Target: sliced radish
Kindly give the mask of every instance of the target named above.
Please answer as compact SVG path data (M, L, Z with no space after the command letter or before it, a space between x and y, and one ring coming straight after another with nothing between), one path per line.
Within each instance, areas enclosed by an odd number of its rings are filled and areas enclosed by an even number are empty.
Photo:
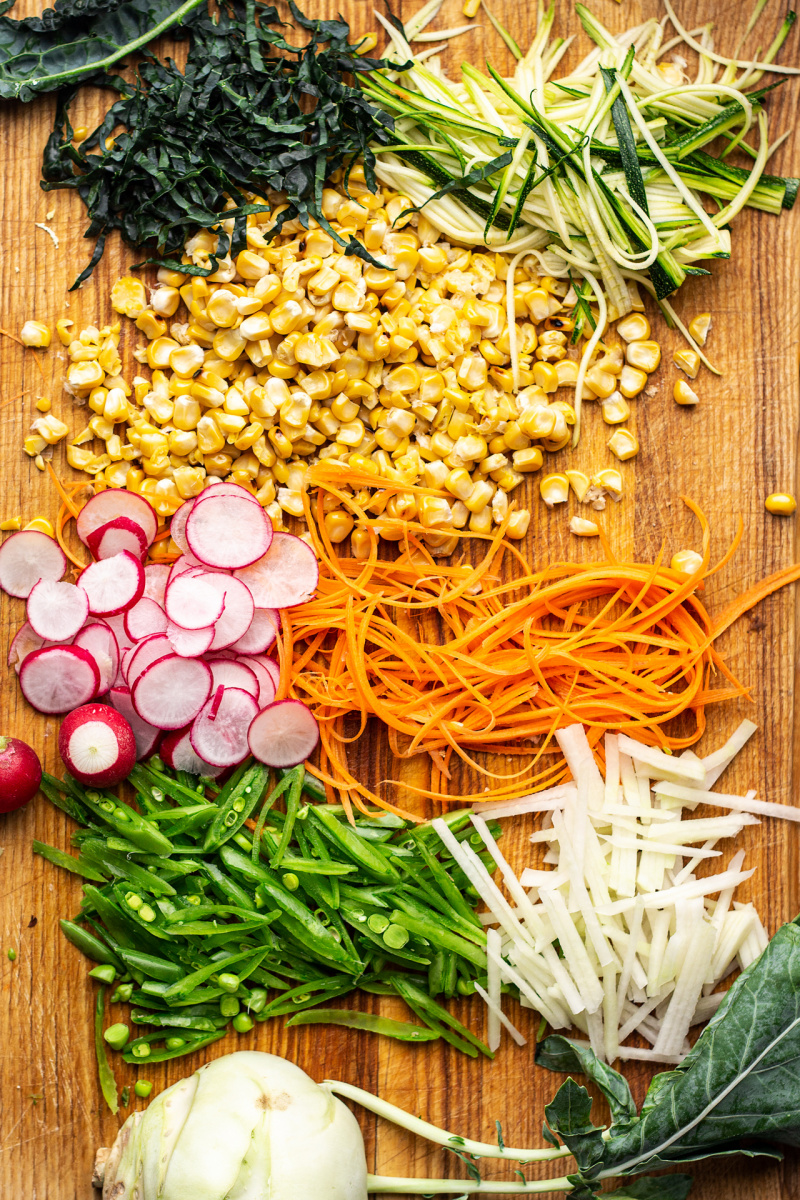
M168 625L168 619L165 612L155 600L142 596L138 602L124 614L124 625L127 635L134 643L152 635L165 633Z
M254 615L254 604L248 588L239 580L227 575L218 574L206 576L206 582L223 596L223 608L221 617L216 621L214 638L211 645L211 650L216 651L229 647L242 638L249 629Z
M112 557L89 565L80 575L78 585L88 596L90 611L96 615L115 615L125 611L138 602L144 592L144 572L141 562L133 555L125 550Z
M124 614L106 615L103 620L112 630L116 639L120 655L132 644L125 628Z
M260 654L269 648L274 642L280 629L280 615L277 610L260 608L256 608L249 628L246 633L230 647L235 651L242 654Z
M192 498L184 502L176 511L170 521L169 529L171 537L183 554L189 553L189 548L185 533L186 522L196 500Z
M88 535L87 544L90 551L97 560L109 558L125 550L141 560L145 557L148 547L146 535L141 525L127 517L122 516L114 519L99 527Z
M199 657L210 650L215 634L215 627L211 626L204 629L194 630L187 630L170 622L167 627L166 633L173 651L181 657L190 658Z
M224 590L207 582L213 580L214 576L210 575L205 576L192 571L182 575L170 583L166 591L165 602L166 615L172 623L189 630L203 629L213 625L223 614Z
M114 683L117 677L120 665L120 657L117 641L111 628L105 622L90 622L85 625L75 637L73 644L88 651L94 660L100 676L97 695L104 695Z
M226 768L213 765L202 760L192 748L190 740L190 727L170 732L164 736L159 751L161 757L168 767L174 770L181 770L194 775L215 778Z
M207 661L212 673L214 691L221 686L225 688L237 688L248 692L254 699L258 700L260 691L258 678L255 672L245 664L235 660L208 658Z
M42 647L28 655L23 662L19 676L21 689L27 701L41 713L52 714L68 712L92 700L100 683L100 677L96 662L86 649L73 646Z
M133 729L125 717L113 707L96 703L82 706L70 712L62 724L58 740L59 752L70 773L81 783L98 787L114 786L126 778L136 762L137 750Z
M163 730L177 729L192 722L208 700L212 686L212 674L207 664L197 659L182 658L174 654L149 665L136 679L131 690L132 701L137 712L145 720Z
M304 603L312 598L316 590L319 576L317 560L313 550L299 538L287 533L275 533L268 552L252 565L237 570L233 573L246 584L259 608L281 609Z
M218 687L193 722L190 734L191 746L202 759L220 767L233 765L242 761L248 754L248 729L258 711L258 706L251 694L238 688L228 688Z
M145 758L152 754L156 747L161 734L160 730L142 719L135 710L132 703L130 692L127 687L113 687L109 693L109 699L114 708L125 717L132 729L135 739L137 761Z
M174 653L171 643L165 635L155 634L145 639L127 652L122 661L123 674L128 682L128 686L132 687L135 680L144 669L161 658L168 657Z
M228 496L240 499L246 499L260 507L258 500L250 491L238 484L228 482L218 481L207 485L198 497L194 498L194 503L204 502L212 498L216 499L222 496Z
M144 566L145 579L144 596L155 601L163 608L166 587L171 571L171 566L167 564L151 563Z
M301 701L288 699L276 701L260 711L251 724L248 733L249 748L254 757L265 764L275 767L292 767L304 762L315 748L319 739L318 724L311 710Z
M8 658L7 662L9 666L14 666L16 673L19 674L20 668L26 657L31 653L47 645L46 639L41 638L33 629L29 622L25 622L17 632L9 645Z
M280 684L280 668L275 659L267 655L257 655L253 657L257 660L270 675L273 681L276 691Z
M84 591L74 584L67 582L58 582L42 579L35 584L30 593L27 603L27 615L34 632L47 641L61 643L70 641L82 627L89 613L88 599Z
M259 708L263 708L275 700L277 684L272 675L256 657L242 656L238 661L254 672L259 684L259 691L258 696Z
M88 537L96 530L119 517L125 517L139 525L143 531L147 545L152 544L158 529L158 517L149 502L136 493L122 489L108 489L97 494L89 500L80 512L77 519L77 531L81 541L88 545Z
M246 496L227 494L210 496L195 504L186 521L185 534L191 552L205 564L229 570L245 567L261 558L269 548L272 538L271 522L261 506Z
M0 547L0 588L7 593L18 598L27 598L35 584L43 578L55 582L62 579L67 568L67 558L55 540L43 532L34 530L24 530L13 534Z

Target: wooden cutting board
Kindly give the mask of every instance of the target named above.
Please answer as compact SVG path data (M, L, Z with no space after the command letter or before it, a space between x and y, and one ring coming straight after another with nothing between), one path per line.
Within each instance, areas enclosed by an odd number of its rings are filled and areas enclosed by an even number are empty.
M777 489L797 489L800 232L797 213L776 218L748 211L735 225L733 260L714 264L712 278L693 280L682 292L677 306L685 320L707 309L715 319L707 350L723 376L702 372L695 384L702 401L696 409L679 408L672 399L672 351L681 343L651 314L665 362L647 393L634 402L631 423L643 447L637 459L622 466L626 497L603 514L618 552L651 562L657 553L698 545L698 526L679 499L685 493L702 505L711 523L713 554L722 555L742 517L745 535L735 560L709 582L706 598L713 613L754 581L798 558L797 521L767 515L763 497ZM78 911L81 883L31 855L32 837L68 849L71 823L40 797L23 812L0 818L0 1191L1 1200L91 1200L90 1173L95 1146L111 1144L119 1124L101 1105L92 1046L93 987L84 958L61 937L56 920ZM494 1062L473 1062L439 1043L415 1049L352 1032L322 1027L288 1031L276 1020L243 1039L234 1033L195 1058L141 1069L159 1091L208 1059L245 1046L287 1055L313 1075L355 1082L455 1131L491 1141L500 1118L509 1144L539 1146L543 1107L561 1081L532 1065L532 1051L504 1044ZM39 191L39 163L55 104L48 96L27 106L4 104L0 110L3 171L0 180L0 326L16 335L25 319L72 316L77 328L110 320L109 285L140 255L111 238L103 263L80 292L66 292L91 248L83 239L84 212L76 195ZM793 696L798 645L798 592L787 588L737 624L721 641L730 666L752 689L752 700L711 711L704 747L716 747L745 714L761 728L725 778L731 789L754 787L764 799L795 803L800 731ZM85 422L60 387L65 360L60 348L36 355L4 336L0 345L0 518L54 516L58 506L48 481L20 451L41 394L76 432ZM770 932L799 911L797 826L766 822L738 839L756 873L743 895L754 899ZM695 1168L697 1200L795 1200L800 1194L800 1161L791 1154L782 1166L727 1159ZM363 1119L371 1170L387 1174L437 1176L461 1173L455 1159L371 1118ZM49 770L58 772L57 721L34 714L22 699L12 671L5 672L0 690L0 731L32 742ZM597 546L568 535L565 509L548 512L538 500L536 476L529 483L533 517L527 548L536 565L565 557L589 562ZM680 0L675 4L689 29L713 18L719 45L731 53L751 9L743 0ZM509 66L507 52L481 13L479 29L456 40L449 59ZM590 410L580 450L551 459L553 465L595 468L613 461L604 444L610 429ZM594 0L593 11L615 31L662 12L656 0ZM390 763L382 740L370 734L360 749L358 768L376 778L408 777L409 768ZM772 137L796 124L799 84L792 80L769 99ZM491 0L496 15L527 45L534 5ZM0 637L3 648L24 618L22 602L1 596ZM370 3L346 0L341 9L359 34L377 28ZM72 123L93 126L107 100L98 93L76 103ZM775 155L772 170L800 174L800 147L795 136ZM589 49L570 4L558 0L558 32L579 35L580 56ZM479 1001L462 1001L454 1010L481 1031L486 1017ZM631 1064L624 1070L640 1103L650 1078L649 1070ZM400 1016L401 1004L359 995L360 1006ZM748 46L769 44L780 19L775 3L768 5L764 36ZM438 28L462 24L460 4L447 0ZM519 829L503 843L513 860L524 861L524 840ZM781 55L782 62L800 62L800 39L795 31ZM533 1042L537 1022L520 1009L513 1019ZM119 1085L134 1083L136 1071L118 1063ZM123 334L128 365L132 343L130 324ZM17 15L35 12L35 0L24 0ZM308 8L333 15L332 0ZM402 0L401 15L415 11L415 0Z

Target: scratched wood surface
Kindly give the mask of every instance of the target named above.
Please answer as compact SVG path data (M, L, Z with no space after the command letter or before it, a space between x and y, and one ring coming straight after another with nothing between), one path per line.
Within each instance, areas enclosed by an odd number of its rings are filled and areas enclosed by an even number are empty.
M633 408L631 423L643 447L636 461L622 465L626 495L604 515L618 550L650 562L664 542L668 552L698 543L698 529L679 497L687 493L703 506L711 522L714 552L723 553L741 516L746 531L737 557L708 586L708 602L716 610L746 586L797 557L796 522L766 515L762 499L774 489L796 489L798 421L798 268L800 264L798 217L748 213L735 224L733 261L714 264L712 277L688 283L677 305L686 318L707 309L715 316L708 351L724 373L720 380L703 371L696 384L702 403L695 409L679 408L672 399L674 336L653 316L666 363ZM84 959L60 935L56 919L77 912L81 884L30 854L33 836L68 849L70 822L40 798L22 812L0 819L0 1194L3 1200L90 1200L90 1167L96 1145L110 1144L120 1123L101 1107L92 1047L93 989ZM474 1137L492 1138L496 1117L514 1145L539 1145L543 1106L559 1080L532 1066L530 1051L504 1044L494 1063L474 1062L439 1044L413 1048L325 1027L286 1031L280 1021L260 1026L246 1039L233 1034L208 1050L206 1058L246 1046L288 1055L317 1078L338 1077L380 1092L388 1099ZM55 102L46 97L30 105L0 107L0 326L14 334L29 316L53 324L65 314L81 325L107 321L109 284L138 256L112 238L102 265L78 294L66 290L87 256L82 205L68 193L43 194L38 187L40 157ZM746 711L761 729L727 775L731 788L754 787L767 800L795 801L799 743L794 700L798 608L796 592L786 589L725 635L723 646L733 670L752 687L753 704L729 705L710 714L706 745L717 746ZM84 423L60 388L64 357L56 350L35 356L4 336L0 347L0 517L54 515L55 495L19 446L42 394L76 432ZM750 864L759 867L748 890L771 933L799 909L797 829L768 822L742 835ZM799 1200L800 1160L790 1155L782 1166L726 1160L696 1168L696 1200ZM363 1121L372 1171L429 1176L458 1173L445 1154L371 1119ZM57 721L33 714L22 699L12 672L0 683L0 730L33 743L49 770L57 769ZM530 494L534 514L527 548L536 564L567 556L588 561L596 548L567 534L564 509L549 514ZM684 0L677 6L689 28L714 19L720 46L732 50L752 8L741 0ZM485 20L478 30L458 40L452 58L507 64L505 50ZM595 0L593 10L615 30L660 12L656 0ZM595 468L611 461L604 444L609 431L592 410L573 466ZM795 125L800 84L792 80L769 101L772 135ZM359 748L358 769L374 778L399 777L380 738L373 738ZM494 10L524 44L531 5L492 0ZM199 1057L142 1069L158 1091L199 1065ZM23 618L23 604L4 596L0 598L0 638L4 647ZM367 0L346 0L342 9L359 33L376 25ZM800 147L795 136L777 153L772 170L800 173ZM99 96L83 98L73 120L92 125L104 101ZM571 4L557 0L557 23L561 33L579 32ZM482 1029L485 1017L479 1002L462 1001L457 1014ZM650 1078L647 1068L625 1068L639 1102ZM766 34L751 46L769 44L780 17L774 2L767 7ZM448 0L438 27L461 23L460 4ZM781 56L784 62L800 62L800 39L795 32ZM521 830L504 843L520 863L525 853ZM361 1005L394 1014L392 1002L364 996ZM528 1013L516 1012L513 1018L532 1039L536 1028ZM119 1063L119 1083L133 1086L135 1070ZM36 223L48 223L60 241L57 245ZM36 11L35 0L27 0L19 15ZM327 15L337 6L322 0Z

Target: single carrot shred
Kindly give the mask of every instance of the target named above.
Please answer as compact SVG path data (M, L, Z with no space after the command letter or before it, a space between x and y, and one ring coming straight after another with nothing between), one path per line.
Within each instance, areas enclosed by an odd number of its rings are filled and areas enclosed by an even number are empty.
M437 561L423 543L424 527L409 521L396 560L379 561L375 535L366 561L340 555L326 534L323 518L326 493L351 509L361 525L376 535L385 518L373 518L343 486L342 473L324 463L310 469L310 483L318 488L315 505L306 496L305 517L321 568L317 594L311 602L283 611L278 649L282 667L282 694L306 701L320 723L321 765L313 771L332 795L360 809L367 804L402 812L383 792L444 802L505 799L549 786L568 776L567 768L553 735L557 728L581 721L600 763L605 730L622 731L664 750L679 751L695 743L705 730L705 706L750 693L726 666L714 643L721 632L759 600L800 577L800 565L779 572L744 593L714 620L698 596L709 570L710 531L703 511L686 499L702 530L702 566L690 576L672 570L661 558L651 565L608 558L592 564L554 563L536 571L505 537L505 526L486 538L488 549L478 565ZM371 716L386 725L391 752L401 760L427 754L430 773L419 783L383 780L377 791L358 780L348 767L347 748L364 733ZM464 795L450 787L455 757L483 777L483 790ZM694 727L672 733L668 724L687 713ZM741 539L741 528L722 562L727 562ZM406 490L406 484L387 482L387 491Z

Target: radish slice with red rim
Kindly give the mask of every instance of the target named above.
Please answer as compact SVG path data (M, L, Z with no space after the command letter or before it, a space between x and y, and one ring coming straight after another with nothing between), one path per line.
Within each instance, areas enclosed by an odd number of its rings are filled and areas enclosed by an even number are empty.
M249 628L242 637L232 644L231 649L242 654L261 654L274 643L280 628L280 615L278 611L271 609L255 608L254 615Z
M159 751L161 757L168 767L174 770L181 770L197 776L215 778L223 772L226 768L213 765L202 760L193 749L190 739L190 727L170 732L164 736Z
M258 503L243 495L228 494L210 496L194 506L186 522L185 535L191 552L205 564L227 570L244 567L256 561L266 553L272 540L272 525L267 515Z
M57 582L42 579L33 586L27 602L27 615L34 632L47 641L63 643L70 641L82 627L89 614L89 604L87 594L74 584L65 581Z
M0 547L0 588L7 593L18 598L27 598L35 584L42 578L55 582L62 579L67 568L67 558L56 541L45 533L34 530L24 530L13 534Z
M172 656L174 652L170 640L164 635L153 635L145 639L125 655L122 660L123 673L130 688L140 673L148 666L162 658Z
M274 702L261 710L254 719L248 731L248 743L251 752L256 759L272 767L293 767L305 761L317 745L319 738L318 724L311 710L299 700L287 699Z
M16 633L9 646L7 664L14 667L17 674L19 674L20 668L26 657L31 653L44 647L49 643L35 632L27 620Z
M142 596L138 602L124 614L124 627L127 635L132 642L138 642L149 636L165 633L169 622L166 614L156 601Z
M292 607L306 602L314 596L318 583L319 575L317 559L312 549L303 540L290 534L278 532L274 534L269 550L261 559L249 566L236 570L233 574L247 585L258 607L277 609Z
M258 679L254 671L246 665L238 661L227 659L214 659L210 658L206 660L212 672L214 691L220 686L227 688L237 688L246 691L258 700L260 691Z
M277 684L271 673L267 670L257 658L244 656L239 659L240 663L254 672L258 681L259 687L258 697L259 709L275 701Z
M152 544L158 529L158 518L155 511L146 499L136 493L123 489L107 489L93 496L79 513L76 521L78 536L87 546L89 535L102 526L119 517L126 517L141 527L147 545Z
M236 688L218 687L192 724L190 739L193 749L204 760L221 767L235 765L248 756L248 740L247 731L258 711L258 706L254 698L246 691Z
M161 736L161 730L143 720L134 709L129 689L125 687L113 687L109 693L109 701L115 709L127 719L133 731L136 744L137 760L142 760L153 753Z
M125 650L131 646L132 642L127 633L124 621L124 614L106 615L103 620L112 630L116 639L121 657Z
M237 641L249 630L255 610L252 598L246 586L238 580L226 574L214 574L206 577L206 582L223 596L222 614L215 624L215 633L210 649L216 651L232 646Z
M21 690L26 699L37 711L47 714L55 714L68 712L92 700L96 694L100 681L99 671L92 655L84 648L72 646L43 647L27 655L21 667L19 677Z
M141 560L145 557L148 547L146 535L141 525L127 517L118 517L92 531L88 536L87 544L90 551L97 560L109 558L125 550Z
M120 657L117 642L112 630L105 622L90 622L85 625L75 637L73 644L88 651L95 661L100 677L97 695L104 695L116 681L120 665Z
M144 571L145 575L144 596L155 601L163 608L166 587L171 571L171 565L156 563L145 564Z
M212 498L216 499L222 496L231 496L238 499L247 499L260 507L258 500L250 491L238 484L220 481L218 482L209 482L202 492L194 499L193 503L200 503Z
M182 657L189 658L199 657L210 650L215 634L215 627L211 626L204 629L194 630L187 630L170 622L167 627L166 633L174 652Z
M185 535L185 528L187 519L195 503L195 499L193 498L184 502L176 511L170 520L169 531L172 539L184 555L190 550Z
M145 720L163 730L177 729L192 722L208 700L212 686L211 671L207 664L198 659L187 659L174 654L150 664L136 679L131 688L132 701L137 712Z
M89 604L89 611L96 615L115 615L123 612L138 602L144 592L144 572L141 562L126 550L112 557L89 565L80 575L77 586L87 593Z
M273 681L276 691L280 684L280 667L276 660L267 655L257 655L253 656L270 675Z
M165 599L165 610L170 622L188 630L204 629L215 624L222 615L225 594L223 589L214 586L206 580L213 580L214 576L198 574L192 571L182 575L170 583L167 589Z

